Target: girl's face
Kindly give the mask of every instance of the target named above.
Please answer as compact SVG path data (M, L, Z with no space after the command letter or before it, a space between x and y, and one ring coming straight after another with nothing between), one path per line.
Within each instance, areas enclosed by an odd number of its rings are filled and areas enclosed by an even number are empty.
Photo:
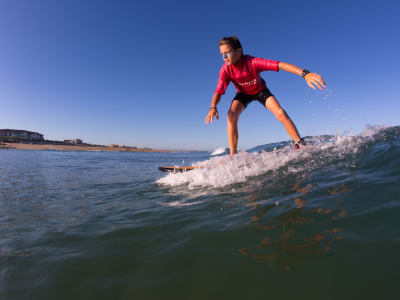
M237 64L240 60L242 52L242 49L240 48L236 50L235 50L229 45L221 45L220 48L221 55L222 55L225 62L226 63L229 65L233 64Z

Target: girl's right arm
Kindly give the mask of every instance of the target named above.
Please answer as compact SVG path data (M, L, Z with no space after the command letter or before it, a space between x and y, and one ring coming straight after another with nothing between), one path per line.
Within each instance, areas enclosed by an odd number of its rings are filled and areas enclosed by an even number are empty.
M215 92L212 98L211 104L207 115L205 120L206 124L211 123L213 122L214 116L219 120L219 116L217 108L217 106L221 98L221 95Z

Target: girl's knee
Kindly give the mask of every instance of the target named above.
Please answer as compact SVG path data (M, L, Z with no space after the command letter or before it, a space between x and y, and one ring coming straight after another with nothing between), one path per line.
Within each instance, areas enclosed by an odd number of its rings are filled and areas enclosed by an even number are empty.
M239 114L234 112L231 110L229 110L228 113L228 121L231 122L237 122L239 117Z

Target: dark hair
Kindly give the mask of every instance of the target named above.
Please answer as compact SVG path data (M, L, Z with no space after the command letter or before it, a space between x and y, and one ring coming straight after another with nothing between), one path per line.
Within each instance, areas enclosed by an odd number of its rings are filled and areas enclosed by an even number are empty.
M233 36L229 37L223 37L219 42L219 46L224 45L228 45L234 49L235 50L239 49L239 48L243 49L241 44L238 38L239 37Z

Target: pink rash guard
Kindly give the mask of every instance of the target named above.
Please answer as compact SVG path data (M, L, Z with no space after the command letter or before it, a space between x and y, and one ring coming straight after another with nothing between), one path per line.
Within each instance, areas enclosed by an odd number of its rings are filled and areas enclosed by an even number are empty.
M247 55L242 55L242 56L238 64L234 65L228 65L225 63L220 70L218 84L217 83L216 93L223 95L231 80L233 82L237 90L237 92L252 95L256 94L262 91L266 86L264 79L260 77L260 72L270 70L278 72L279 70L279 61L277 61L261 58L254 57Z

